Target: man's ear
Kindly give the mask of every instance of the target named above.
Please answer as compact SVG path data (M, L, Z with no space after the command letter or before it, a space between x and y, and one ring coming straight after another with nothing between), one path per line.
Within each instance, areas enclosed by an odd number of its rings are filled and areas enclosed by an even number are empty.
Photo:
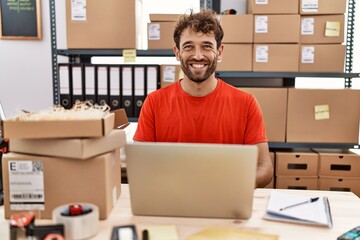
M221 44L218 49L217 60L219 62L223 61L222 60L222 55L224 50L224 46L225 45Z
M175 46L174 45L173 50L177 61L180 61L180 55L179 57L180 53L180 50Z

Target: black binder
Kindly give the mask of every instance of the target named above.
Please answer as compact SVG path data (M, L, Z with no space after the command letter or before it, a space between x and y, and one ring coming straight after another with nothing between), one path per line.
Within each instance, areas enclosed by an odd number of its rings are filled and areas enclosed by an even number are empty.
M146 96L152 92L160 88L160 65L148 65L146 69L146 80L145 84L146 88L145 95Z
M84 99L84 87L83 68L81 64L72 64L71 66L70 79L72 87L72 104L75 104L77 100L78 101L83 101Z
M108 74L109 76L108 70L108 66L104 65L98 65L96 68L96 85L96 103L100 105L104 105L109 103L109 79Z
M84 65L84 100L90 101L93 105L94 104L96 103L95 84L95 65L87 64L88 65Z
M71 97L72 88L70 78L70 65L68 64L58 64L59 81L60 105L64 107L66 109L70 109L72 106L72 95Z
M120 76L121 76L120 72L121 70L121 66L119 65L115 65L113 66L109 66L109 105L112 111L113 110L121 108L121 100L120 83L121 79Z
M134 76L133 70L133 66L128 65L124 65L122 68L121 74L122 74L121 80L122 80L121 84L122 92L121 96L122 98L122 108L125 110L128 117L134 117L133 96L134 96L133 81L133 74Z
M137 66L134 66L134 111L134 117L139 117L141 108L143 103L145 99L145 93L146 73L146 68L145 66L141 66L135 65Z

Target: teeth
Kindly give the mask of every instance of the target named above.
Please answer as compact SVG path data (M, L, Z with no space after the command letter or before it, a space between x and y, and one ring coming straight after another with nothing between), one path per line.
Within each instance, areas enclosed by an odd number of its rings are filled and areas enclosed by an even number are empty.
M202 64L193 64L191 65L195 68L202 68L206 65Z

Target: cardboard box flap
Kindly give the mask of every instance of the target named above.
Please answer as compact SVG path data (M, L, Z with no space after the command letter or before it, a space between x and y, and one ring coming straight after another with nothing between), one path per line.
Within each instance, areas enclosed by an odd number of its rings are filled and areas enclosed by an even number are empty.
M114 113L115 117L114 124L114 128L117 129L123 129L127 127L130 123L129 123L127 115L125 109L118 109L111 112Z

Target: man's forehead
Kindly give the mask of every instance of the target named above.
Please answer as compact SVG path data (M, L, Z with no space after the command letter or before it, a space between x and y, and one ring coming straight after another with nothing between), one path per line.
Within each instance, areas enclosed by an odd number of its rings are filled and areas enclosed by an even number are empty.
M188 42L196 42L200 41L203 42L203 41L216 43L216 41L214 33L212 32L209 33L197 32L190 28L187 28L182 32L180 40L181 43Z

